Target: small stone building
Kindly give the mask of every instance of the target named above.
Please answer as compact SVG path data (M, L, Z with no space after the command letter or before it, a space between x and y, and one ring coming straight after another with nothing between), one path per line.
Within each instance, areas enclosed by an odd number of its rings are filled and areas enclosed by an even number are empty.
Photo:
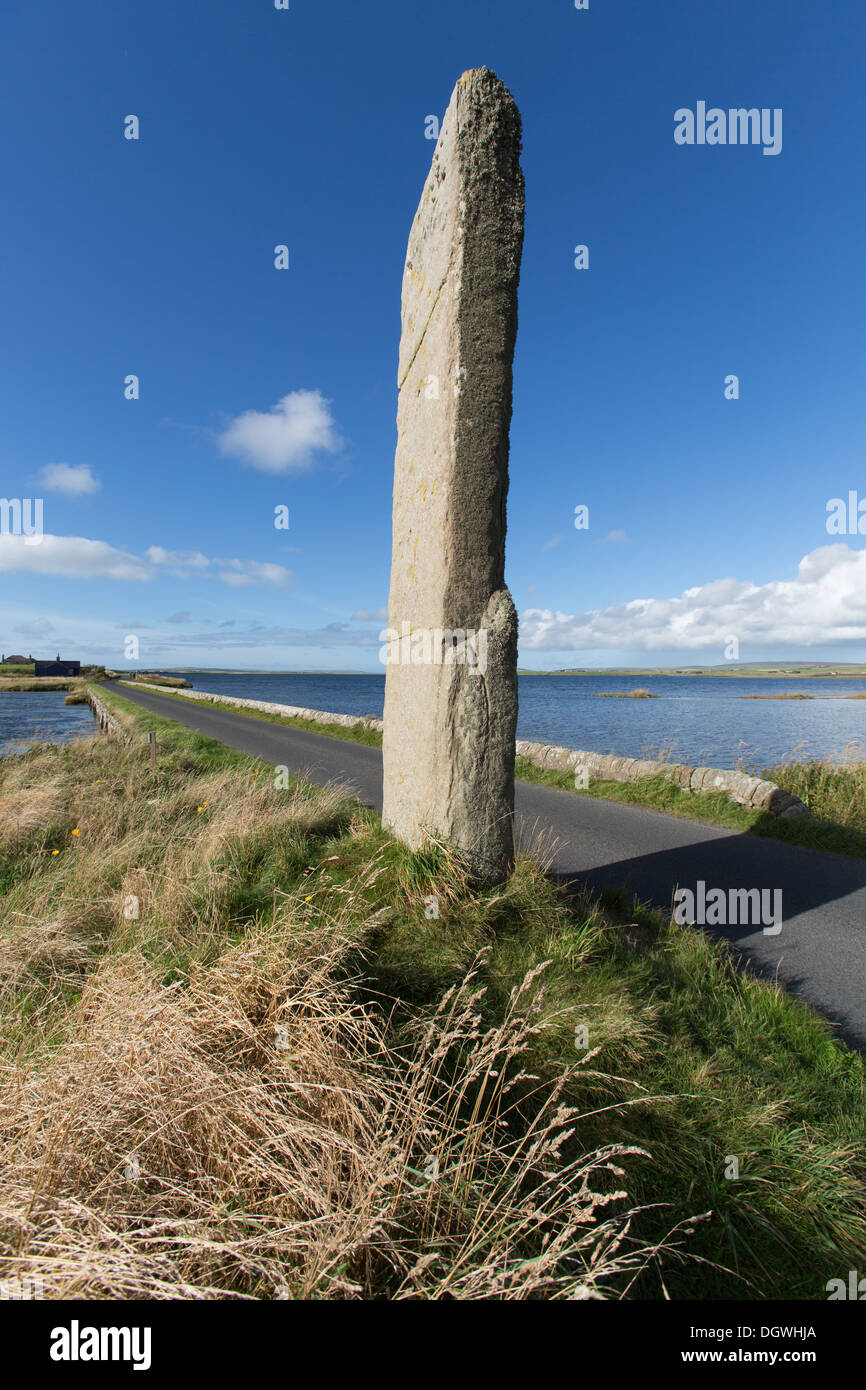
M43 676L60 677L79 677L81 673L81 664L79 660L70 661L57 659L56 661L34 661L34 676L39 677Z

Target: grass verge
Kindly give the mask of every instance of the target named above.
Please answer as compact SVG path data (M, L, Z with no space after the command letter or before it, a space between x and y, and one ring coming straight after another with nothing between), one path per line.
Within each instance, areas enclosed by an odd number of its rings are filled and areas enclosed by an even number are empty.
M791 821L740 806L721 793L688 793L660 775L625 783L593 778L587 788L575 789L573 775L539 768L523 757L516 760L516 775L523 780L597 798L641 806L675 816L712 824L805 848L817 849L866 860L866 766L835 769L826 763L785 763L760 774L801 798L811 809L813 820Z
M360 721L351 727L337 724L325 724L299 717L279 715L262 710L244 708L219 700L204 702L191 700L179 692L161 692L161 698L180 700L189 705L213 709L320 734L339 739L378 747L382 747L382 734L377 730L371 729Z
M109 693L104 696L134 736L129 746L101 739L34 751L0 763L0 972L3 1172L0 1178L0 1274L42 1277L47 1297L581 1298L826 1298L825 1282L864 1264L864 1066L804 1004L736 969L727 948L611 896L567 900L534 857L522 855L508 884L479 894L443 846L411 854L337 787L275 786L273 770ZM143 732L159 731L158 766L151 770Z
M571 774L539 768L524 757L516 758L516 775L519 779L582 795L621 802L800 846L866 859L866 764L852 760L845 764L788 762L763 771L761 775L800 797L812 811L813 821L796 822L741 807L722 794L687 793L659 775L628 784L593 778L588 788L576 788ZM217 701L208 707L381 748L382 734L363 725L345 727L244 709ZM166 699L184 699L182 694L165 694Z

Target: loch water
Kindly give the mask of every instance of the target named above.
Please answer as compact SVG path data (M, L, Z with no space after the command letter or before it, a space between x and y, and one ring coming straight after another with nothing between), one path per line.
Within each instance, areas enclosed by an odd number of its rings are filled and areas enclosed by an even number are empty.
M665 755L677 761L723 767L741 765L758 770L788 758L840 758L849 750L866 758L866 698L850 699L852 695L866 696L866 680L849 678L771 678L587 675L520 676L518 737L546 743L635 757ZM217 674L194 671L187 676L195 689L348 714L382 716L385 674L261 673ZM0 753L16 752L32 738L63 742L95 730L89 706L65 706L63 692L3 692L0 696ZM602 698L606 695L626 694L637 688L648 690L656 699ZM807 699L748 698L803 694Z
M603 753L651 757L663 753L678 761L729 768L739 764L759 769L789 758L841 757L853 744L866 757L866 699L845 698L854 695L866 696L866 680L849 678L769 678L588 675L520 675L518 737ZM192 672L187 677L197 689L341 713L383 716L385 674L216 674ZM626 693L637 688L649 690L657 699L601 698L606 694ZM806 694L809 699L747 699L743 696Z
M31 692L3 691L0 695L0 756L21 752L33 741L64 742L96 731L96 723L88 705L65 705L65 691L37 691Z

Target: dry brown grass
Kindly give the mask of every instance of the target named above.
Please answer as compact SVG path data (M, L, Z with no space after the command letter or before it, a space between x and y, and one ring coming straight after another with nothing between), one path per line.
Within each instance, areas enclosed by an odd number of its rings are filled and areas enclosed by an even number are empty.
M650 699L660 698L659 696L642 687L629 692L597 692L595 698Z
M65 981L94 963L94 955L85 941L59 923L19 920L14 930L0 936L0 975L6 992L15 990L35 976L42 978L49 976Z
M435 1006L400 1011L357 988L364 947L381 914L371 907L386 852L365 818L347 804L340 787L276 789L271 774L236 765L210 771L184 748L163 749L154 774L140 742L126 746L106 740L28 754L0 768L0 864L6 875L0 946L0 1275L41 1278L46 1298L581 1298L602 1296L611 1277L639 1267L656 1253L631 1238L621 1159L644 1151L628 1143L587 1151L576 1140L581 1118L562 1098L579 1063L551 1083L533 1080L526 1059L557 1013L543 997L544 966L531 969L496 1026L484 1023L478 965ZM340 854L309 865L312 842L343 833L341 845L363 865L316 897L318 877ZM274 892L251 916L235 895L276 863L311 887Z
M59 778L55 777L45 781L39 781L32 785L13 787L0 796L0 844L8 851L19 851L28 841L32 841L56 819L62 804L62 792Z
M398 1052L380 1018L355 1001L349 982L338 979L344 953L356 943L333 922L313 927L283 915L170 989L135 951L106 960L89 980L65 1046L6 1075L0 1123L6 1162L0 1186L0 1248L6 1273L41 1278L48 1298L363 1297L377 1291L395 1298L575 1298L599 1296L610 1274L642 1265L648 1253L628 1244L629 1215L613 1215L627 1195L615 1186L628 1145L563 1159L579 1117L559 1099L568 1076L525 1110L532 1081L520 1062L541 1026L541 971L529 973L500 1027L482 1027L473 973L415 1026Z
M0 1006L26 979L63 986L119 928L138 932L137 941L194 939L203 950L209 937L219 940L224 930L223 911L238 876L238 861L279 835L300 838L339 824L346 802L343 788L276 790L271 779L230 768L207 774L174 758L152 777L143 749L104 740L88 740L5 760L0 769L0 862L15 866L6 888L0 920ZM139 917L128 923L124 911L132 894L140 898Z
M79 689L82 683L76 678L19 676L0 677L0 691L23 692L54 691L65 691Z

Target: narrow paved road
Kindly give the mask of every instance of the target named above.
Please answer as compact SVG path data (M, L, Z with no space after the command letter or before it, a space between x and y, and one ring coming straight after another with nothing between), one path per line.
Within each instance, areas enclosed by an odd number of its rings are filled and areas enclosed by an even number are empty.
M526 847L539 840L552 852L552 871L568 882L579 880L593 887L622 886L642 900L669 909L676 885L694 890L699 879L711 888L782 889L782 930L775 936L751 926L715 928L714 932L732 941L762 974L779 978L789 990L802 996L835 1023L845 1041L866 1051L866 862L786 845L636 807L590 798L518 781L516 797L518 843ZM363 803L381 810L382 767L379 749L123 687L116 692L134 702L226 744L319 784L335 779L349 784Z

